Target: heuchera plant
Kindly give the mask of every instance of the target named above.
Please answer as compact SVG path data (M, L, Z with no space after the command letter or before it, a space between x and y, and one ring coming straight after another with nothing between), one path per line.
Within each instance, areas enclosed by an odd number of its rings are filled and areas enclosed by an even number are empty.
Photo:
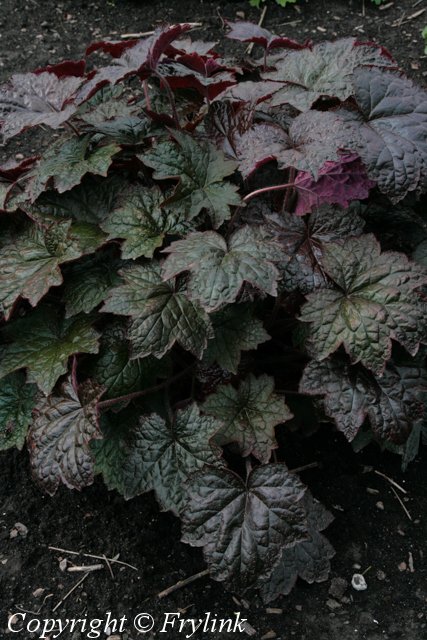
M162 509L176 513L183 521L183 541L203 549L211 577L239 591L256 586L266 602L290 591L299 575L309 582L325 580L333 550L322 533L333 518L286 463L286 448L278 448L289 427L307 429L307 415L329 421L359 448L370 439L403 453L405 464L416 455L422 432L423 394L426 390L425 349L426 336L427 222L419 200L427 190L427 93L400 72L390 54L379 46L350 39L303 45L246 22L231 24L228 37L261 45L261 58L231 61L216 54L214 42L191 41L187 24L164 27L142 41L94 43L87 51L88 61L66 62L15 76L0 88L0 122L5 140L39 124L56 132L40 155L0 166L0 296L2 311L0 371L0 448L28 446L34 480L51 496L61 483L79 490L93 482L96 473L127 498L153 490ZM93 66L94 55L108 64Z

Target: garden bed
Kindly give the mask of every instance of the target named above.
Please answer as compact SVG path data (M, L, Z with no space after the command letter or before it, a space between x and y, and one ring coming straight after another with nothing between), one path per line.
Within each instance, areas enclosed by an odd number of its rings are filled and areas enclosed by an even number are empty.
M0 631L5 632L8 614L21 610L38 611L44 618L78 580L78 574L68 573L58 561L62 557L82 565L87 559L76 559L62 552L47 549L51 546L113 558L117 554L137 569L113 564L114 578L107 567L94 572L57 608L57 617L104 617L108 610L119 618L147 611L160 623L165 612L184 610L186 617L202 617L208 611L222 619L238 611L248 620L257 638L299 639L333 640L405 638L409 640L427 638L425 553L427 500L425 493L427 455L425 450L403 475L399 458L372 446L356 456L344 438L325 426L308 444L294 435L288 443L287 463L290 468L322 462L301 475L315 494L336 517L327 534L336 550L329 581L318 585L298 584L291 595L276 602L273 609L267 609L258 598L234 599L221 585L204 578L160 601L155 594L204 568L201 554L179 542L179 521L167 514L161 514L152 496L146 495L127 502L98 482L80 495L62 488L53 499L45 496L31 483L26 454L1 454L0 510ZM117 0L114 6L103 2L48 2L3 0L0 47L1 78L69 57L78 58L91 40L147 31L160 21L198 21L205 37L218 37L224 18L258 18L259 13L244 2L128 2ZM264 26L298 40L319 40L352 34L363 40L375 40L387 46L408 74L423 84L427 67L420 33L427 14L415 16L425 4L413 0L395 3L382 11L366 0L364 11L362 1L311 1L283 10L273 4L268 10ZM365 572L368 589L357 593L349 584L354 572ZM399 502L388 478L392 478L407 491ZM123 640L139 638L128 623ZM174 632L162 634L154 632L144 637L184 637ZM4 153L27 151L14 142ZM228 637L214 632L207 637ZM85 638L77 631L72 638Z

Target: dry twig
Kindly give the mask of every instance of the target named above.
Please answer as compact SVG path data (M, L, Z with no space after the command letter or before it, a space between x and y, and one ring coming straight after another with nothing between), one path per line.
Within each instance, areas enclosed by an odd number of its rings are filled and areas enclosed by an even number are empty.
M100 560L107 560L108 562L118 564L132 569L133 570L138 571L138 568L128 563L118 560L119 555L115 556L115 558L106 558L105 555L97 555L73 551L51 546L49 546L48 549L54 551L76 556L80 556L87 557Z

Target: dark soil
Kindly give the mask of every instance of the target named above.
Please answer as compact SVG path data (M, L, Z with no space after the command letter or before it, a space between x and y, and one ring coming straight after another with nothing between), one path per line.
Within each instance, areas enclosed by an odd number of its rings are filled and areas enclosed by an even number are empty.
M319 460L321 467L302 474L315 496L330 508L336 517L327 534L337 552L332 565L331 578L343 578L349 583L354 572L365 572L368 590L357 592L349 585L342 598L330 595L331 582L310 586L300 582L291 595L276 602L277 612L268 611L255 596L246 601L235 599L218 584L204 578L160 601L154 595L164 588L205 568L200 552L181 544L179 522L168 514L161 514L150 494L127 503L114 493L108 493L99 481L79 495L62 488L54 498L43 496L31 481L25 453L3 453L0 457L0 635L25 640L39 635L29 633L7 634L7 616L22 609L41 612L39 618L52 617L52 609L78 580L81 574L62 572L58 560L65 555L48 550L48 545L111 557L120 552L120 559L136 566L138 571L114 565L114 580L106 568L91 574L56 611L55 618L104 618L109 610L117 617L127 616L128 620L122 640L142 638L184 638L176 632L159 633L165 612L186 611L185 617L202 617L207 611L221 619L240 611L254 629L256 640L273 630L278 640L384 640L389 639L422 640L427 638L426 525L427 503L426 478L427 452L423 452L404 475L398 458L372 447L356 456L342 437L325 428L305 444L292 435L284 456L290 468ZM103 37L118 38L120 34L148 30L159 21L200 21L203 25L200 36L219 37L223 18L236 18L236 12L244 12L247 18L257 19L260 13L243 2L212 2L208 0L148 1L84 2L80 0L1 0L0 27L0 80L14 72L28 70L69 57L80 57L89 41ZM364 14L362 0L300 0L299 4L284 10L272 4L268 11L265 26L299 40L355 35L365 40L376 40L387 46L408 74L421 82L425 81L427 63L420 32L427 20L427 13L411 19L426 4L425 0L400 0L382 11L367 0ZM131 624L135 614L147 611L157 620L154 631L143 636L136 633ZM400 494L412 519L408 518L386 479L373 473L372 468L379 470L406 488L407 495ZM17 521L29 528L27 536L9 537ZM198 633L195 637L212 638L228 637L228 633ZM25 149L15 145L0 151L2 157ZM89 637L77 631L59 637L74 640ZM99 561L68 556L76 565Z

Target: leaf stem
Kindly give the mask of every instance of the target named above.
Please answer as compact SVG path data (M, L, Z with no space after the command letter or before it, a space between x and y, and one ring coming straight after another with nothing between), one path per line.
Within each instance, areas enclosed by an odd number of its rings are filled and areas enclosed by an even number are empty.
M134 392L121 396L101 401L97 405L99 410L107 409L116 404L127 401L146 396L150 394L168 387L168 386L189 374L194 369L194 364L193 364L163 382L146 389Z

